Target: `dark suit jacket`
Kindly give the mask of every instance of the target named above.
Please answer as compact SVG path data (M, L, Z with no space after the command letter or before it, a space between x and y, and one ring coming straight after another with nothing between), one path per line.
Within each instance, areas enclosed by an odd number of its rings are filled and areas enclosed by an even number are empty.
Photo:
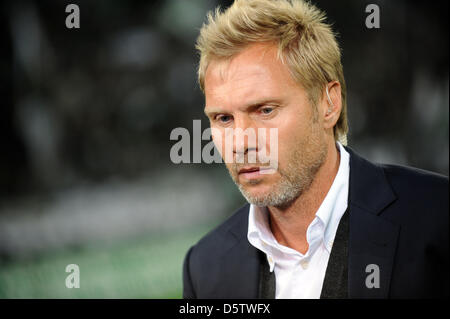
M348 204L349 222L347 270L346 295L350 298L439 298L448 297L449 291L449 244L448 177L412 168L390 165L376 165L366 160L347 148L350 155L350 175ZM189 250L184 261L183 274L183 297L188 298L256 298L260 295L260 282L261 252L248 243L247 236L249 205L245 205L227 220L203 238ZM370 264L378 265L380 272L380 287L369 289L366 285L367 272L365 267Z

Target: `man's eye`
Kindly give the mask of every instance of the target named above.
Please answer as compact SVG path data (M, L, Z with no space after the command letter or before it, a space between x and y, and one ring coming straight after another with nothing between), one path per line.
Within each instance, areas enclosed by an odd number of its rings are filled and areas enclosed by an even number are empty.
M261 112L264 114L270 114L273 110L273 108L263 108L262 110L261 108Z
M222 116L217 116L216 120L217 119L220 122L224 123L229 122L232 118L231 116L227 115L220 115Z

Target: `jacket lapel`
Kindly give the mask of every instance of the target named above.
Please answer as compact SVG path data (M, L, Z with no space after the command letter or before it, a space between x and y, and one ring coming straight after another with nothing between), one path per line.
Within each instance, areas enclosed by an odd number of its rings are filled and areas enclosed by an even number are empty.
M347 148L350 154L349 212L350 216L348 260L348 298L388 298L396 246L400 227L382 218L381 214L384 209L396 199L395 195L390 186L381 167L375 165L358 156L351 149Z
M233 243L227 250L222 259L224 281L220 290L225 293L225 298L246 299L254 299L258 297L258 293L260 264L260 258L259 251L248 242L247 237L249 204L241 208L240 216L232 226L231 224L228 234L231 237L229 241Z

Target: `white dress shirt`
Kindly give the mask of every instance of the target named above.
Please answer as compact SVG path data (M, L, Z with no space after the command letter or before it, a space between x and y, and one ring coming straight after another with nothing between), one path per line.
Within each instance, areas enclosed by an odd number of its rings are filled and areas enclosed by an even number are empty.
M307 252L303 254L289 247L279 244L271 232L267 207L261 207L250 205L249 214L248 237L249 243L266 254L271 271L275 271L276 285L275 298L280 299L296 298L301 299L309 299L320 298L322 288L326 270L332 246L340 220L347 208L349 180L349 154L339 142L340 162L337 174L324 200L315 215L314 219L308 227L306 236L309 246Z

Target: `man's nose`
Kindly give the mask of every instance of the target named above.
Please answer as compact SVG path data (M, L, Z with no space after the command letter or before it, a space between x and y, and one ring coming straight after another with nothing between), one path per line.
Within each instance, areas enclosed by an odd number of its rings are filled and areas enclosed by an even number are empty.
M236 119L235 118L234 135L234 139L233 152L237 155L244 156L242 155L247 155L249 151L257 151L257 128L254 126L252 121L246 117L241 117Z

